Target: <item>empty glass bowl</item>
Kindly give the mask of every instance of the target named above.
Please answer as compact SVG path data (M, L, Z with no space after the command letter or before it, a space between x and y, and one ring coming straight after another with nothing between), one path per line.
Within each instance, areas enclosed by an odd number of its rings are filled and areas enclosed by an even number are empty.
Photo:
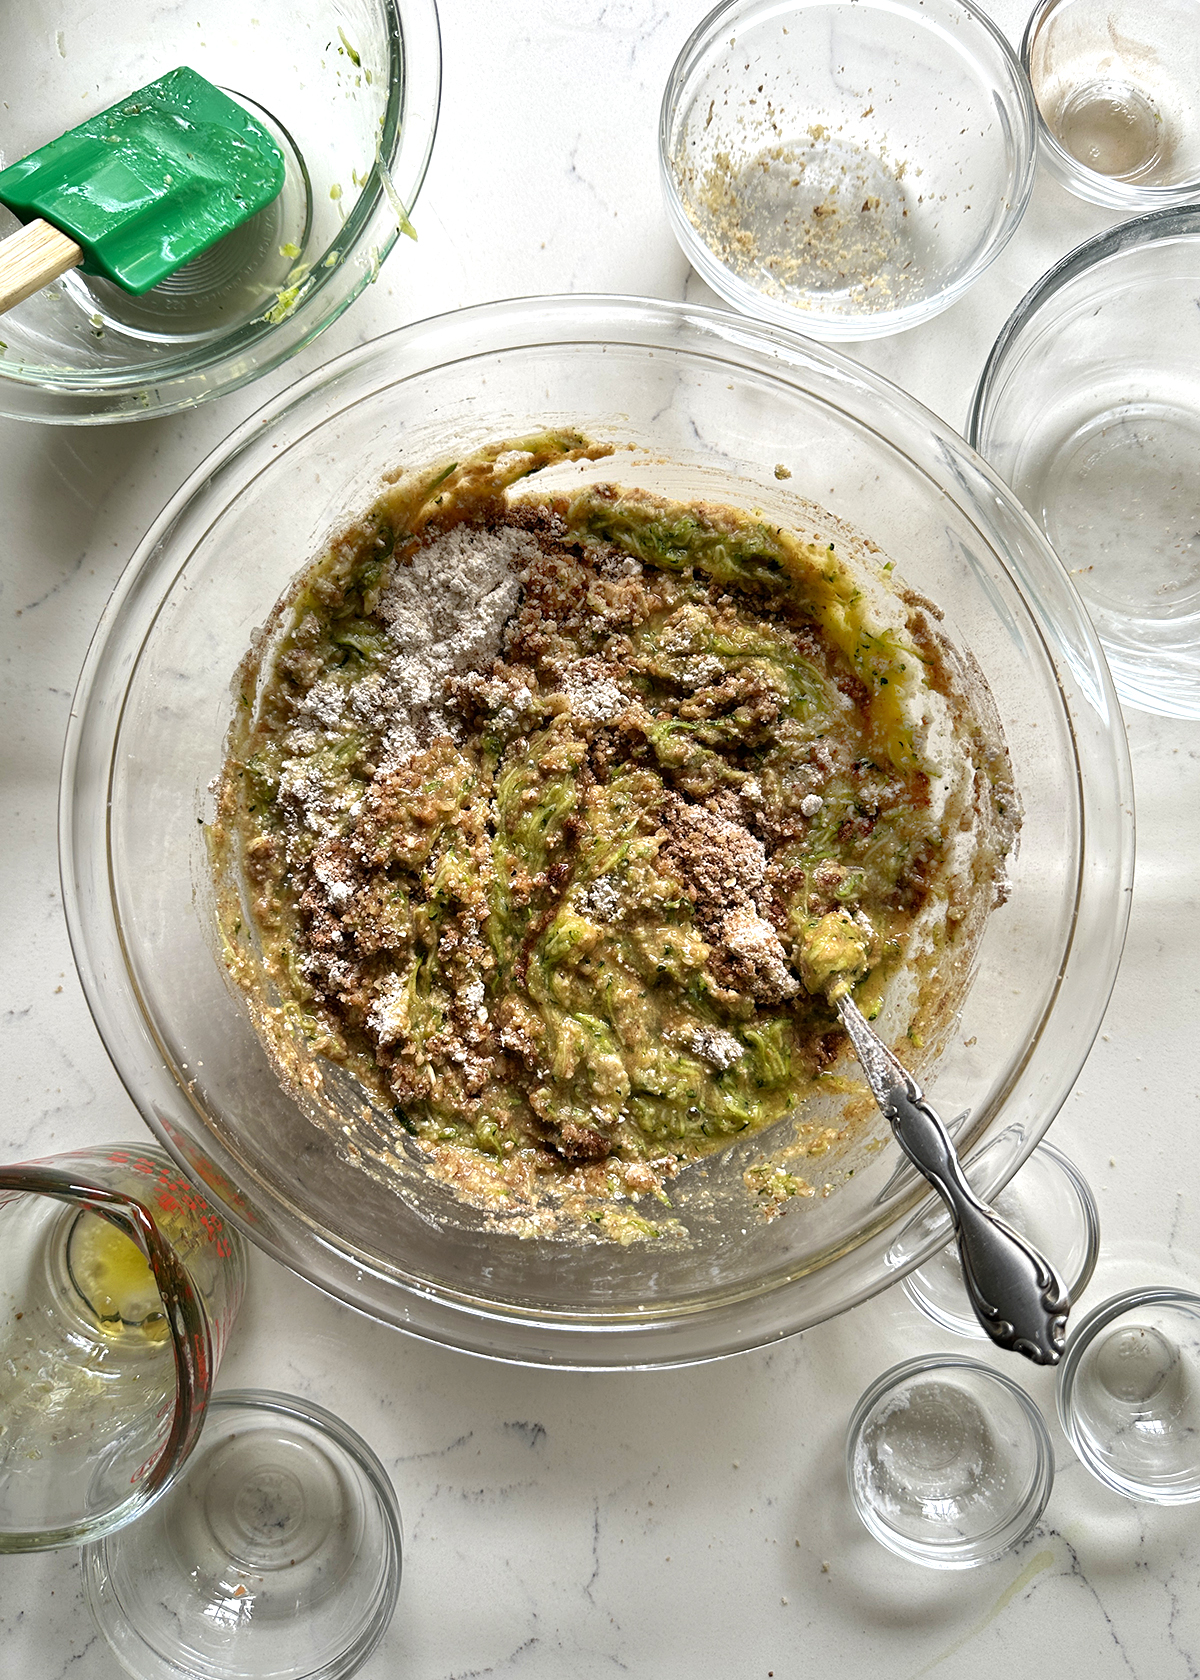
M240 1389L214 1396L201 1441L183 1476L137 1524L84 1548L82 1565L85 1590L95 1619L122 1667L141 1680L345 1680L359 1669L384 1635L394 1612L401 1576L402 1534L396 1498L386 1471L366 1442L327 1410L293 1396Z
M1094 1269L1099 1248L1099 1215L1090 1187L1074 1164L1051 1144L1043 1141L991 1203L997 1213L1043 1253L1065 1283L1072 1305L1085 1287ZM951 1242L922 1266L905 1276L902 1287L912 1302L943 1329L984 1341L988 1336L973 1311L962 1280L962 1268L956 1245ZM972 1180L988 1170L988 1154L1005 1144L1003 1139L996 1144L978 1152L972 1163ZM942 1214L942 1229L948 1229L947 1217Z
M1058 1411L1064 1430L1084 1465L1105 1484L1129 1498L1177 1505L1200 1500L1200 1295L1168 1289L1149 1289L1119 1294L1096 1309L1071 1336L1058 1375Z
M1090 611L1123 702L1178 718L1200 716L1200 522L1196 495L1200 460L1200 207L1163 211L1131 221L1085 243L1049 271L1022 300L996 341L975 393L968 438L1004 477L1049 538Z
M286 183L275 202L146 294L135 298L114 284L73 271L4 315L0 323L0 415L46 421L111 422L171 412L245 384L295 353L337 318L380 269L417 197L431 150L439 102L440 50L435 0L340 0L333 8L297 7L284 0L259 0L251 7L213 0L201 11L131 0L108 9L101 29L89 0L59 0L50 14L34 0L16 0L0 10L0 94L6 119L0 161L9 164L180 64L186 64L239 99L272 134L286 158ZM0 207L0 237L17 228L16 218Z
M1025 809L1007 903L990 918L953 1033L921 1063L924 1088L949 1113L973 1109L958 1143L968 1154L1003 1130L1015 1139L1005 1176L1033 1149L1071 1087L1104 1010L1124 935L1132 835L1125 740L1093 633L1057 562L1016 502L958 436L894 387L832 351L723 311L631 298L565 296L481 305L380 338L314 374L245 423L189 481L145 538L104 614L75 703L61 807L64 893L75 952L100 1033L149 1125L207 1183L237 1186L231 1218L283 1262L368 1312L436 1340L513 1360L590 1367L683 1363L769 1342L848 1307L894 1280L888 1244L928 1191L923 1181L893 1179L898 1152L886 1123L857 1087L829 1092L835 1118L857 1101L858 1117L813 1165L814 1189L768 1220L746 1189L746 1170L796 1138L792 1119L677 1176L668 1208L644 1197L637 1211L665 1240L601 1245L527 1238L460 1204L409 1155L355 1164L337 1125L284 1090L221 966L204 832L232 711L231 677L295 571L377 496L384 473L458 459L485 443L569 425L619 446L613 457L563 469L563 485L616 479L663 495L743 505L780 521L842 518L880 543L908 584L944 610L943 631L986 674ZM348 1117L361 1116L362 1097L347 1083Z
M934 316L962 294L1002 250L1022 218L1032 186L1036 153L1035 114L1029 85L1005 39L968 0L732 0L706 17L680 52L664 93L659 134L661 174L670 222L692 266L714 290L739 311L828 340L858 340L896 332Z
M1115 208L1158 208L1193 201L1200 190L1200 17L1190 0L1041 0L1028 21L1021 52L1037 103L1042 156L1054 176L1078 197Z
M1020 1542L1033 1528L1046 1505L1053 1481L1053 1451L1046 1426L1034 1402L1012 1380L969 1357L937 1355L905 1362L884 1373L860 1398L849 1427L845 1460L851 1496L861 1520L878 1541L904 1558L938 1569L966 1569L990 1562Z

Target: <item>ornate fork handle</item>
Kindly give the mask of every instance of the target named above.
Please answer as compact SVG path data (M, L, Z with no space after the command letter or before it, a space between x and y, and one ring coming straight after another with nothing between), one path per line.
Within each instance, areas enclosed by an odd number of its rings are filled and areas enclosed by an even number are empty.
M966 1179L951 1140L939 1116L923 1098L914 1081L889 1089L883 1110L904 1153L940 1194L951 1213L967 1291L978 1320L996 1345L1020 1353L1037 1364L1057 1365L1064 1347L1069 1298L1061 1280L1048 1261L977 1196Z
M966 1179L952 1141L939 1115L925 1100L919 1085L881 1040L848 996L841 996L835 1004L878 1103L906 1156L940 1194L950 1212L969 1298L981 1325L996 1345L1020 1353L1037 1364L1057 1365L1064 1347L1069 1297L1061 1280L1048 1261L977 1196Z

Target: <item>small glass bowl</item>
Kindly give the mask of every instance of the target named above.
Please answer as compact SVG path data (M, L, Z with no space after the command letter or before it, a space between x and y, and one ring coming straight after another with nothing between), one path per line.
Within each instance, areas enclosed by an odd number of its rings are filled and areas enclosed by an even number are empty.
M1200 554L1195 489L1200 470L1200 206L1141 216L1085 243L1053 267L1024 297L997 339L976 389L967 438L1007 481L1049 539L1091 613L1121 699L1134 707L1175 717L1200 717Z
M368 1445L335 1416L308 1401L267 1391L237 1390L214 1396L199 1445L180 1480L136 1524L85 1548L81 1559L86 1596L100 1629L123 1667L138 1680L281 1680L345 1680L365 1663L390 1624L400 1586L402 1541L399 1511L388 1475Z
M1091 1189L1076 1166L1055 1147L1043 1141L991 1204L997 1213L1018 1232L1032 1241L1058 1271L1073 1304L1091 1278L1099 1251L1099 1215ZM953 1333L980 1340L988 1339L973 1310L962 1281L962 1268L957 1247L952 1241L923 1265L903 1278L902 1286L909 1299L934 1322ZM990 1145L973 1157L971 1178L986 1168L987 1156L997 1145ZM948 1215L941 1220L948 1229Z
M1035 111L1028 82L1006 40L968 0L730 0L707 17L685 44L668 79L659 120L660 169L669 220L693 268L723 299L744 313L830 341L867 339L900 331L938 314L964 292L1002 250L1024 214L1033 182L1036 153Z
M1019 1543L1033 1528L1046 1505L1054 1478L1053 1452L1047 1428L1035 1403L1010 1379L968 1356L937 1355L909 1360L884 1373L860 1398L849 1427L845 1460L851 1496L860 1519L877 1540L901 1557L937 1569L967 1569L991 1562Z
M1069 191L1086 200L1110 207L1145 210L1190 202L1200 193L1200 19L1192 0L1040 0L1026 28L1020 53L1038 106L1040 150L1049 170Z
M269 0L247 7L232 0L208 0L201 12L139 0L108 7L100 29L93 0L56 0L51 14L35 0L16 0L0 9L0 97L6 117L0 163L10 163L183 63L238 98L272 134L285 157L285 185L273 203L140 298L101 278L73 271L8 312L0 325L0 416L64 423L116 422L170 413L236 388L278 366L330 325L378 273L419 193L432 146L439 105L440 45L435 0L345 0L332 10ZM17 218L0 206L0 238L17 229Z
M1097 1308L1069 1339L1059 1373L1057 1400L1061 1425L1082 1462L1101 1481L1127 1498L1165 1504L1183 1504L1200 1500L1200 1295L1169 1289L1145 1289L1119 1294Z

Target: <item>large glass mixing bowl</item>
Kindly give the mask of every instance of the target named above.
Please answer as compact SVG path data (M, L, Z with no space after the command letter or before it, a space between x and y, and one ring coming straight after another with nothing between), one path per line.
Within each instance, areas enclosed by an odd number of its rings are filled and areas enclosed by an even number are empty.
M61 823L64 896L73 945L92 1011L115 1064L151 1129L252 1239L296 1271L370 1314L437 1341L511 1360L588 1368L685 1363L741 1350L805 1328L870 1296L944 1243L943 1227L920 1216L927 1189L901 1166L883 1120L865 1111L852 1146L806 1167L818 1192L765 1220L741 1179L762 1138L682 1172L670 1191L686 1240L619 1243L528 1239L493 1230L423 1174L409 1173L398 1194L369 1175L285 1092L219 962L204 832L232 709L232 678L256 631L296 570L373 498L388 469L452 460L483 443L565 423L628 446L593 472L669 495L743 504L783 521L806 496L879 542L912 588L941 605L946 634L980 666L1003 724L1025 813L1008 902L989 919L955 1028L923 1079L947 1119L970 1110L957 1135L968 1154L990 1143L978 1187L994 1191L1036 1146L1071 1087L1097 1030L1121 953L1132 863L1131 783L1119 712L1092 628L1064 572L1013 496L961 439L900 391L832 351L727 314L648 300L575 296L491 304L409 327L347 355L262 409L195 472L148 533L107 607L80 680L65 755Z

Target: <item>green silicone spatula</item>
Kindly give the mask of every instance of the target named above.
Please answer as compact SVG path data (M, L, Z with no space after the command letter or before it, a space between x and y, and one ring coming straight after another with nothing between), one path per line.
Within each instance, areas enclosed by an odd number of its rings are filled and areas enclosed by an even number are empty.
M0 314L74 267L108 278L134 294L144 293L272 201L284 185L284 156L269 133L240 105L191 69L181 66L0 172L0 199L26 226L0 243Z

